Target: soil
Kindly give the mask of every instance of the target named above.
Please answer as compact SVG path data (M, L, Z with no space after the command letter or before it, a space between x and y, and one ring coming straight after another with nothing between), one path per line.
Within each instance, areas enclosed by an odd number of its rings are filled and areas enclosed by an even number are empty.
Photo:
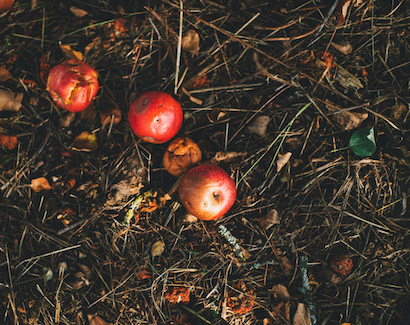
M103 1L16 1L11 9L0 14L0 123L0 324L264 324L409 324L410 314L410 224L408 203L410 174L409 149L410 2L406 1L355 0L323 1L208 1ZM166 92L180 102L185 118L177 136L190 137L202 150L202 163L216 164L230 174L237 187L237 199L228 213L215 221L201 221L188 214L178 199L178 177L168 174L162 162L169 143L151 145L134 135L128 124L128 110L133 99L150 89ZM87 110L73 114L57 106L45 88L50 69L68 58L82 59L98 72L99 91ZM348 271L334 263L348 260Z

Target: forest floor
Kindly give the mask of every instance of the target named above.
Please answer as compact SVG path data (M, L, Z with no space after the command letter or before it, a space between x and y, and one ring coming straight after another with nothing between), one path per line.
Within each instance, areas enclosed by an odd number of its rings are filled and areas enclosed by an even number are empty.
M354 0L324 1L314 0L272 1L174 0L154 1L16 1L11 9L0 14L0 255L0 324L239 324L363 324L410 324L410 223L408 202L410 177L409 148L410 5L409 1ZM136 137L128 125L128 111L133 98L150 89L170 93L181 105L185 117L177 136L189 136L202 149L202 161L218 165L231 175L238 189L235 203L224 216L213 221L200 221L187 214L175 190L178 178L165 171L162 158L169 143L150 144ZM84 111L73 114L55 105L45 87L50 68L73 56L83 60L98 72L99 90L91 105Z

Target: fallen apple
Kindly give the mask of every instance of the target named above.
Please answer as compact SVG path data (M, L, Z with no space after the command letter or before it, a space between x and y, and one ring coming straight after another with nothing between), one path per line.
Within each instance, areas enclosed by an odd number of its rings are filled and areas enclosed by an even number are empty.
M194 165L200 161L202 157L202 154L200 149L194 141L187 137L179 137L173 139L168 146L167 150L164 154L163 159L163 164L167 171L172 175L177 177L181 175Z
M62 108L72 112L77 112L85 110L91 103L98 91L99 86L97 73L91 66L80 60L71 59L63 62L54 67L50 72L48 78L46 88L53 100Z
M169 94L159 91L148 91L137 97L131 104L128 117L131 128L136 135L143 140L150 143L159 144L167 142L175 136L181 127L183 119L183 113L180 104Z
M0 12L10 9L13 5L14 4L14 0L0 0Z
M205 164L193 168L186 173L182 178L179 185L178 192L181 202L190 213L199 219L204 220L213 220L222 216L231 208L235 201L237 193L235 183L227 173L221 168L215 165Z

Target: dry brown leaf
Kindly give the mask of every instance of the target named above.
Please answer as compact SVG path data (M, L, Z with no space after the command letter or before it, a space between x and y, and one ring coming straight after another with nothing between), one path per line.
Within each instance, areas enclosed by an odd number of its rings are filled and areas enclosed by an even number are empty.
M336 49L342 53L346 55L351 54L353 49L352 45L348 42L347 43L343 45L332 42L331 45Z
M61 49L67 58L72 59L82 60L84 59L84 55L81 52L73 50L70 45L64 45L60 42L59 44Z
M303 303L298 303L297 309L294 316L293 321L293 325L311 325L310 313L309 311Z
M277 167L277 172L279 172L289 161L292 155L292 153L290 152L288 152L284 154L278 154Z
M194 223L198 221L198 217L197 219L194 215L187 213L184 218L183 221L189 223Z
M164 252L165 248L165 244L160 240L158 240L152 245L151 250L151 254L154 258L154 256L159 256Z
M86 131L84 131L79 135L75 138L72 144L72 149L76 151L90 152L95 151L98 147L98 143L96 134L92 134Z
M332 119L344 130L352 130L357 128L361 125L364 120L368 118L368 113L359 113L343 110L334 105L328 101L328 105L326 105L326 107L330 112L334 112L333 116L332 114Z
M286 302L290 301L291 297L289 293L287 288L283 285L282 284L278 284L271 287L273 288L269 290L273 295L276 301L279 302Z
M189 30L186 34L182 39L182 48L184 51L198 55L199 51L199 41L200 39L198 33L194 30Z
M51 187L48 181L45 177L39 177L41 178L32 179L30 187L36 192L39 192L43 190L50 190L51 188Z
M116 125L121 121L122 117L121 112L117 107L113 107L109 109L101 112L99 113L102 126L109 125L110 125L112 121L112 117L114 119L113 124L114 125Z
M391 107L391 117L396 120L398 121L403 120L408 111L408 110L407 106L402 103L399 103Z
M82 9L75 7L76 6L72 6L71 5L70 10L76 17L80 17L80 18L85 16L89 13L88 12Z
M255 118L251 125L249 125L247 129L251 132L260 136L265 136L267 129L268 123L269 125L270 117L268 116L259 116Z
M214 159L218 162L224 161L228 161L235 158L244 156L247 153L239 152L227 152L219 151L221 152L216 152Z
M0 148L3 148L7 150L13 150L16 146L18 142L17 137L12 135L10 135L0 134Z
M76 115L74 112L69 112L69 113L59 119L59 126L62 127L69 127L74 120Z
M87 314L88 321L89 325L111 325L111 323L109 323L105 322L102 318L96 315Z
M263 228L267 230L268 229L274 225L280 223L280 218L278 213L277 210L273 209L268 212L268 214L262 217L254 219L260 224L260 226Z
M0 66L0 82L4 82L11 78L12 76L10 72L6 69L4 65L2 66Z
M23 93L20 93L8 91L1 89L0 90L0 111L13 111L17 112L21 107L21 102L23 98Z

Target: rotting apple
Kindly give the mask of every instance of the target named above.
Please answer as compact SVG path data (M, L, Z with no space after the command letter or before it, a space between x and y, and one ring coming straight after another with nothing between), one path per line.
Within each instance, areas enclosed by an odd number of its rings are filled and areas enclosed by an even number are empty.
M181 202L190 213L199 219L204 220L213 220L218 218L225 214L233 205L235 201L237 193L235 183L227 173L221 168L215 165L208 164L204 164L193 168L186 173L182 178L179 185L178 192Z
M131 104L128 117L131 128L136 135L143 140L150 143L159 144L167 142L175 136L181 127L183 119L183 113L180 104L169 94L159 91L148 91L137 97Z
M198 145L194 141L187 137L177 137L172 140L168 146L167 150L164 154L163 158L163 162L164 166L168 172L172 175L177 177L181 175L194 165L200 161L202 157L201 151Z
M72 112L77 112L85 110L91 103L98 91L99 86L97 73L91 66L80 60L73 59L69 59L55 66L50 72L47 81L46 88L53 100L62 108Z

